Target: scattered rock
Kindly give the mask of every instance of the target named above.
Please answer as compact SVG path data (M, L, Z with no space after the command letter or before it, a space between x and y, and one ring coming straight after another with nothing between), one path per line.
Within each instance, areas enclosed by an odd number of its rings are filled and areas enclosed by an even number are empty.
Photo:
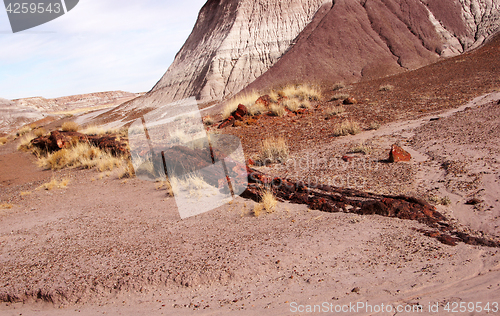
M470 205L476 205L481 203L482 201L476 198L471 198L473 199L469 199L465 204Z
M255 125L257 122L258 121L254 118L249 118L246 120L246 124L249 125Z
M430 121L437 121L441 119L438 117L434 118L431 118Z
M228 118L223 121L222 122L218 127L220 129L224 128L228 126L233 126L235 121L235 118L233 116L229 116Z
M232 116L237 120L243 120L244 116L248 113L248 109L243 104L239 104L237 109L232 113Z
M343 102L343 104L348 105L356 104L359 102L354 98L350 97L346 99Z
M500 100L498 100L497 103L497 105L500 105Z
M245 124L241 121L240 120L236 120L233 125L235 127L240 127L244 125Z
M351 292L354 293L359 293L360 292L360 288L358 287L356 287L352 289Z
M410 153L409 153L400 147L394 144L391 149L390 153L389 154L389 162L393 163L395 162L406 161L410 161L412 157L411 157Z
M351 162L354 158L354 156L345 155L342 157L342 161L343 160L346 162Z
M255 104L259 105L263 105L264 107L268 107L271 101L271 99L269 95L265 95L260 97L259 97L255 103Z
M247 160L247 164L248 166L255 165L255 163L253 159L250 158Z

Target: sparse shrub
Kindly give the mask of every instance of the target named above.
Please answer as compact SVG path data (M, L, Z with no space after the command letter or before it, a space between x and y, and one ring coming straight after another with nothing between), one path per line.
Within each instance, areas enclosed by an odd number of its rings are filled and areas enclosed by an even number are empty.
M300 100L296 99L287 99L282 102L282 105L289 109L289 110L293 112L297 111L300 107Z
M174 195L174 189L169 179L167 178L166 180L158 179L156 181L156 189L159 190L164 189L167 191L167 195L171 197L175 196Z
M189 141L190 139L190 137L182 130L177 129L171 133L170 136L170 141L173 143L184 143Z
M370 154L372 150L372 148L364 143L359 143L351 148L350 151L352 153L362 153L366 155L366 154Z
M267 189L262 193L261 197L261 201L254 206L253 212L256 217L260 216L264 210L267 213L272 213L274 212L278 202L275 197L273 193L270 189Z
M381 124L377 122L371 122L369 128L371 130L378 130L381 126Z
M248 108L255 104L255 103L260 96L257 92L253 92L239 96L231 100L227 103L226 104L221 114L222 114L222 118L224 119L228 118L231 114L233 112L237 109L239 104L243 104L244 105Z
M332 118L333 117L343 113L346 111L344 107L340 105L341 106L335 106L330 108L326 111L326 115L328 119Z
M135 177L135 172L134 167L131 160L129 159L127 159L125 168L118 174L119 179L126 178L131 178Z
M88 135L102 135L106 134L106 130L104 128L96 126L97 125L90 125L92 126L87 126L85 129L81 130L81 133Z
M9 209L13 208L13 204L6 203L2 203L1 205L0 203L0 209Z
M284 107L280 105L276 104L271 104L269 108L271 113L275 116L281 117L285 115L286 113L286 111Z
M49 191L56 188L63 189L61 188L66 188L69 183L69 179L64 179L59 182L58 180L54 178L50 182L43 184L39 187L37 188L38 190L42 189L49 190Z
M266 112L267 109L266 108L264 105L259 103L259 104L256 103L248 108L248 114L251 116L262 114L262 113Z
M337 82L339 83L335 83L332 88L332 91L337 91L342 89L345 88L345 84L342 82Z
M451 201L449 197L447 196L444 197L434 196L435 195L428 197L428 200L433 203L438 205L442 205L446 206L451 204Z
M31 195L32 192L28 191L22 191L21 193L20 191L20 196L24 196Z
M382 85L379 87L379 91L390 91L394 89L394 86L390 84L384 84L386 85Z
M289 85L281 90L278 94L288 97L289 99L310 100L320 100L322 96L321 91L313 86L307 85L299 85L295 86L293 85Z
M283 162L288 158L289 154L289 149L284 138L276 138L272 137L262 141L261 146L260 161L266 163L266 162L273 163L279 163Z
M25 126L24 126L20 129L17 131L16 135L19 137L24 135L30 132L31 132L32 128L31 126L27 125Z
M31 143L31 139L32 141L35 137L36 136L32 133L27 133L29 134L26 134L20 139L18 147L18 150L23 151L28 151L32 148Z
M346 136L350 134L354 135L359 133L361 130L358 123L349 120L343 122L335 127L333 133L334 136Z
M35 129L34 132L35 137L40 137L45 135L46 134L47 134L46 130L43 128L37 128L39 129Z
M0 145L3 145L7 143L8 141L9 140L5 137L0 137Z
M79 143L73 147L65 149L62 149L53 153L50 153L45 156L41 156L38 161L38 165L43 168L57 170L68 167L73 168L79 167L84 168L92 168L96 167L100 171L112 170L116 167L121 167L123 163L124 157L116 157L109 153L87 143Z
M274 103L278 103L280 96L280 94L274 90L273 90L268 94L270 98L270 101Z
M348 98L349 98L350 95L346 93L338 93L334 95L333 95L331 99L329 100L332 101L340 100L344 100Z
M70 121L68 122L64 122L61 127L61 130L67 132L76 132L78 131L80 127L77 123Z

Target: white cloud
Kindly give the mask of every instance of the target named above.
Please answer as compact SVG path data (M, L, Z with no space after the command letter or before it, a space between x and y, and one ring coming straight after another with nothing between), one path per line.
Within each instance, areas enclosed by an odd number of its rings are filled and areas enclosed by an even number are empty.
M136 92L149 90L160 78L166 70L191 31L204 0L167 1L153 0L132 1L128 0L121 1L81 0L75 8L62 17L30 30L14 34L7 32L0 32L0 96L10 99L40 95L46 97L50 97L110 90L123 90ZM4 31L6 15L0 15L0 31Z

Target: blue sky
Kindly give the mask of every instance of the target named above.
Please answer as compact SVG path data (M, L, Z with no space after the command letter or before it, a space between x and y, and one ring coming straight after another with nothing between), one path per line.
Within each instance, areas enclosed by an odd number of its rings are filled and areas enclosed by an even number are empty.
M49 98L78 94L104 91L119 90L134 92L144 92L150 90L166 71L193 28L198 12L207 0L185 0L181 1L159 0L80 0L79 4L71 11L59 18L37 27L13 35L3 3L0 8L0 97L11 99L38 96Z

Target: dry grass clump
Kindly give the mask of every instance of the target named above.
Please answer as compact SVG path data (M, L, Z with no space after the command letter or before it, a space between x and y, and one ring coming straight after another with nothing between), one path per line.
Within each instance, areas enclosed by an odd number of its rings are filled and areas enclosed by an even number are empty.
M344 100L350 97L350 95L346 93L338 93L334 95L333 95L331 99L330 100L330 101L343 100Z
M362 142L352 147L350 150L351 153L362 153L366 155L371 153L372 149L371 147Z
M390 91L394 89L394 86L390 84L384 84L386 85L382 85L379 87L379 91Z
M448 196L442 197L435 196L431 196L427 199L431 202L438 205L442 205L447 206L451 204L451 200Z
M337 91L342 89L345 88L345 84L342 82L337 82L339 83L335 83L332 88L332 91Z
M260 156L259 158L261 162L268 163L279 163L283 162L288 158L289 154L289 149L284 138L276 138L272 137L262 141L261 146Z
M6 144L8 141L9 140L5 137L0 137L0 146Z
M248 108L248 114L251 116L253 116L261 114L267 111L267 109L263 104L257 103Z
M46 130L43 128L37 128L39 129L35 129L34 132L35 137L39 137L43 136L47 134Z
M106 134L107 131L104 128L96 126L97 125L92 125L85 127L82 131L81 129L81 133L88 135L102 135Z
M19 144L17 149L21 151L28 151L32 149L31 142L34 138L36 138L34 134L33 133L29 133L27 134L26 134L20 139Z
M20 191L20 196L26 196L31 195L32 192L28 191L22 191L21 193Z
M56 180L58 179L53 178L50 182L43 184L39 187L38 186L37 190L43 189L48 190L57 189L55 188L61 189L66 188L69 183L69 179L64 179L60 181Z
M158 179L157 178L155 186L157 190L165 189L167 191L167 195L171 197L175 196L174 195L174 188L171 183L169 179L167 178L166 180Z
M7 203L3 203L1 204L0 205L0 209L9 209L13 208L13 204Z
M135 170L131 160L129 159L127 159L127 161L126 165L123 169L118 175L119 179L127 178L131 178L135 177Z
M269 108L270 112L275 116L281 117L285 116L286 112L285 107L282 106L277 104L271 104Z
M253 91L253 92L243 95L237 97L229 101L225 106L221 113L222 114L222 118L224 119L228 118L231 114L233 112L236 110L239 104L243 104L244 106L248 108L255 104L255 103L260 96L257 92Z
M316 101L321 99L322 95L320 90L310 85L299 85L295 86L291 85L282 89L278 94L288 97L289 99L310 100L316 100Z
M54 170L58 170L66 167L73 168L79 167L84 168L96 168L100 171L112 170L116 167L121 167L124 161L124 157L114 157L111 153L104 151L99 148L87 143L79 143L73 147L61 150L39 157L38 164L40 167Z
M278 202L275 197L273 193L270 189L266 189L262 194L261 197L261 201L254 206L253 212L256 217L260 216L264 211L267 213L272 213L274 212Z
M19 137L24 135L32 131L33 127L29 125L25 125L27 126L24 126L17 131L16 135Z
M270 98L270 101L274 103L278 103L280 98L280 94L277 91L273 90L268 94Z
M350 135L348 134L354 135L358 134L361 130L358 123L353 121L347 120L338 125L334 128L333 135L336 136L345 136Z
M61 130L67 132L77 132L80 128L80 127L77 123L70 121L68 122L64 122L61 127Z
M344 107L341 105L337 106L336 106L329 108L326 112L326 117L329 119L333 117L343 113L346 111Z
M289 109L290 111L294 112L300 109L300 108L304 108L309 109L311 106L310 101L306 99L301 100L296 98L292 98L294 99L287 99L282 102L282 105Z
M369 130L378 130L381 126L381 124L377 122L371 122L369 126Z

